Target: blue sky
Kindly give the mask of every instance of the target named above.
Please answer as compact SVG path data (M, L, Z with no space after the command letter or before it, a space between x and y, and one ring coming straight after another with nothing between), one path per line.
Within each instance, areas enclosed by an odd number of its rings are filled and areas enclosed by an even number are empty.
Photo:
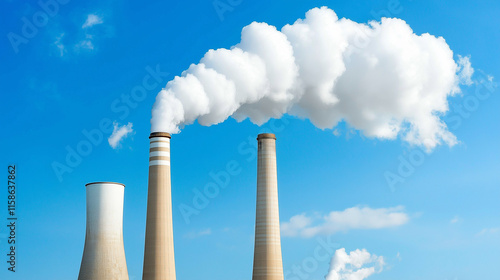
M172 187L177 279L250 279L252 271L256 181L256 159L252 156L257 134L263 131L273 131L277 136L280 218L283 224L298 214L311 220L314 225L329 224L321 218L333 212L352 221L348 208L374 210L383 225L378 228L358 222L309 236L282 236L284 272L290 271L315 257L313 251L327 239L348 253L359 249L384 258L384 265L367 279L424 279L433 280L498 279L500 254L500 148L498 141L500 134L499 95L493 84L500 75L498 70L500 35L500 4L495 1L400 1L398 12L386 15L404 19L418 35L425 33L444 37L455 55L469 56L475 72L470 86L462 86L462 94L449 98L450 110L443 118L460 143L452 147L441 145L428 154L402 140L380 140L368 137L341 122L338 136L331 129L321 130L309 121L290 116L258 126L247 120L239 123L232 119L208 128L194 123L172 137ZM0 78L3 86L0 118L3 135L0 147L5 177L9 163L17 166L18 261L16 273L10 273L4 260L7 249L5 225L0 229L0 279L75 279L78 274L85 237L85 184L94 181L113 181L125 183L124 238L130 279L141 279L146 211L148 156L151 111L156 95L166 83L201 58L208 49L228 48L240 42L241 28L256 20L280 27L292 23L314 7L328 6L340 16L362 23L385 16L394 1L220 1L233 6L227 11L218 14L212 1L189 1L179 2L150 1L146 3L94 2L57 4L58 11L21 43L13 48L8 33L23 34L23 18L30 20L42 8L35 2L2 1ZM229 162L237 164L241 171L230 178L228 186L187 222L180 209L181 205L191 205L195 192L214 180L209 173L225 171ZM87 139L83 133L101 130L100 123L108 124L102 138L91 145L91 150L59 177L54 170L54 162L65 163L68 153ZM120 126L132 124L132 131L113 148L108 143L114 121ZM314 260L318 266L306 273L307 279L325 279L332 254L325 260ZM149 75L153 77L146 95L138 102L126 101L123 96L144 85L143 79ZM404 218L386 221L385 213L397 213ZM388 173L401 177L396 183L387 183ZM407 162L412 166L402 173L397 170ZM0 218L5 224L7 213L4 206ZM287 279L297 279L298 275L291 272ZM7 204L6 190L1 201Z

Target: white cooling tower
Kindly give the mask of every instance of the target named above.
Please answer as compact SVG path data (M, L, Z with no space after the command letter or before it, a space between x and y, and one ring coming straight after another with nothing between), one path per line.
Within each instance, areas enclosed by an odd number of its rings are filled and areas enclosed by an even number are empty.
M84 251L78 280L129 280L124 249L123 236L123 217L124 185L119 183L107 182L95 182L86 185L86 198L87 212L86 233Z

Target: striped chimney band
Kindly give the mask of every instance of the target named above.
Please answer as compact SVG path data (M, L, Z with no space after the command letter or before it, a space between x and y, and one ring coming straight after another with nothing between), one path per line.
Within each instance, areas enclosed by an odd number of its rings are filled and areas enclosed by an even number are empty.
M169 133L159 132L155 132L150 134L150 138L149 166L164 165L170 165L170 137L171 137Z

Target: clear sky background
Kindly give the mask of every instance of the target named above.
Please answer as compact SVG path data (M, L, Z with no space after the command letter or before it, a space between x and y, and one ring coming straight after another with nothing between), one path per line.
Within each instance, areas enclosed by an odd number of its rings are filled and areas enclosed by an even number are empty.
M141 279L145 229L149 140L151 109L157 93L168 81L199 60L208 49L227 48L239 42L241 29L253 21L264 21L279 28L304 16L309 9L326 5L342 17L361 22L380 20L381 16L397 17L406 21L417 34L428 33L444 37L456 55L469 56L474 68L473 85L462 88L462 94L450 99L450 112L443 118L461 143L451 148L441 145L428 155L400 140L384 141L367 138L341 123L338 136L331 130L320 130L307 121L287 116L259 127L248 121L238 123L232 119L215 126L190 125L172 137L172 191L177 279L198 279L238 280L251 278L252 270L256 190L256 160L253 156L257 133L269 130L277 135L280 218L283 224L295 216L308 217L314 225L329 224L321 219L332 211L352 222L355 210L372 213L380 224L346 223L338 230L331 230L312 236L282 236L283 265L288 279L325 279L333 254L322 260L314 259L315 249L326 239L349 252L360 249L384 258L384 264L368 279L377 280L423 279L430 280L500 279L500 133L499 96L487 76L499 78L500 4L496 1L400 1L396 10L390 8L393 1L220 1L231 6L230 10L218 14L213 1L150 1L146 3L87 1L58 4L57 12L14 49L8 38L10 32L21 35L25 17L31 21L41 8L36 1L13 1L1 2L0 79L2 85L0 109L2 176L7 177L7 166L15 163L17 168L17 243L17 273L7 271L7 186L4 178L0 191L0 250L0 279L76 279L82 256L85 233L85 184L94 181L117 181L125 184L124 239L130 279ZM111 131L103 131L103 139L92 144L91 150L59 177L53 169L55 162L65 164L68 153L88 138L81 132L99 130L102 120L116 121L119 125L133 124L133 131L114 148L107 144ZM214 180L209 173L224 171L230 161L236 161L241 170L203 209L188 218L181 211L181 205L193 206L195 193ZM162 72L156 85L141 102L127 103L121 98L143 83L143 78L156 68ZM402 179L392 184L385 179L390 172ZM391 213L403 218L384 222ZM294 266L303 270L302 278L292 271ZM407 160L412 167L398 171ZM465 112L457 109L469 102Z

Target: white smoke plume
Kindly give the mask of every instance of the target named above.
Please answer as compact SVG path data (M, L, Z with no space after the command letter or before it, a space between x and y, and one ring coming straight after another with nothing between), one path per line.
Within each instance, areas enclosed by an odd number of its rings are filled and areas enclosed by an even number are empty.
M329 273L325 276L326 280L363 280L376 273L380 273L385 265L384 258L369 253L366 249L360 250L358 249L347 254L344 248L337 250L331 261Z
M358 23L345 18L339 19L333 10L323 7L308 11L305 18L285 26L279 32L274 26L255 22L243 28L240 43L228 49L209 50L198 64L192 64L188 69L168 83L158 94L152 113L152 131L178 133L182 127L197 121L202 125L208 126L222 122L230 117L240 121L248 118L254 123L260 125L272 118L279 118L284 114L310 119L313 124L322 129L333 129L341 120L370 138L393 139L399 137L411 144L425 147L429 150L440 144L455 145L457 141L440 117L448 111L448 97L458 93L460 84L468 84L473 71L468 57L462 57L455 63L452 51L443 38L427 34L417 35L404 20L384 17L380 22Z

